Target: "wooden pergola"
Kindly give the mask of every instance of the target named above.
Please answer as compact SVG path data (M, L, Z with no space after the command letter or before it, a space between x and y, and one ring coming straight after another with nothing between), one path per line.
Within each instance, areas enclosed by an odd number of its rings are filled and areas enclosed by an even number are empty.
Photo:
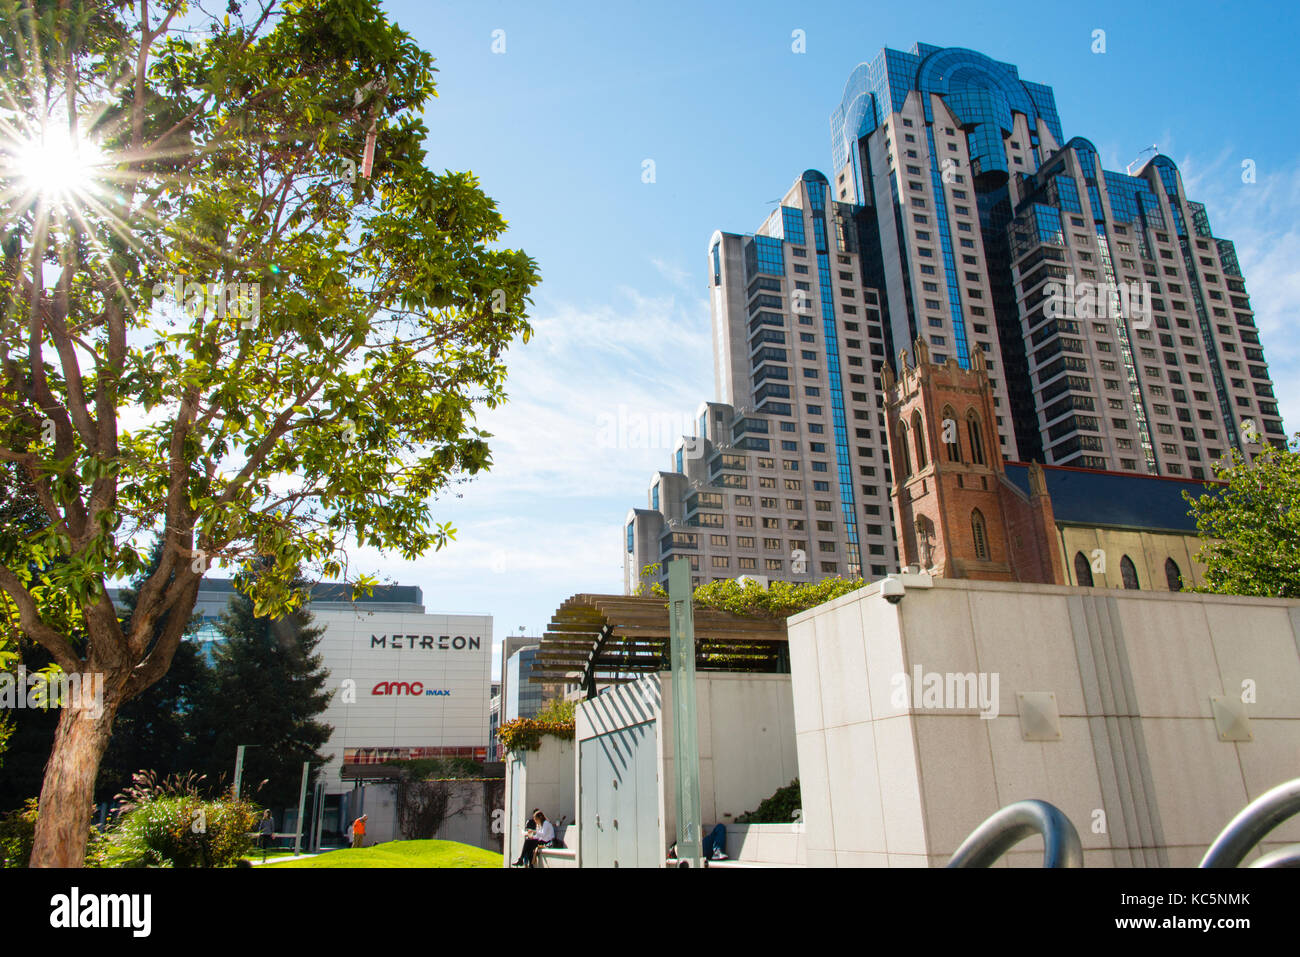
M594 697L600 687L634 680L638 675L670 669L669 658L670 625L667 598L580 594L567 599L556 612L542 638L530 681L578 683L588 697ZM697 605L693 607L697 671L765 673L789 673L789 661L786 626L784 619L753 618Z

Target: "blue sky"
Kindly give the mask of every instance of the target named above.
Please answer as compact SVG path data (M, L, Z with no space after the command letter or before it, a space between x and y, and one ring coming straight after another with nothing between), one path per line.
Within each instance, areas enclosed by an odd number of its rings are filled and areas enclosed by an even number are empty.
M437 59L439 95L427 111L429 162L435 169L474 170L511 224L507 242L537 258L543 280L531 315L538 335L509 354L511 403L482 417L481 425L495 434L493 471L436 504L435 515L458 526L456 543L415 563L362 552L364 562L395 581L422 586L429 611L492 613L498 640L522 627L538 635L562 600L577 592L622 591L621 524L629 506L643 505L653 469L668 467L668 448L610 448L599 427L617 414L683 418L714 393L704 248L713 230L752 232L803 169L830 171L829 118L852 68L887 46L908 50L915 42L968 47L1017 65L1022 77L1053 86L1065 134L1092 138L1107 168L1121 170L1151 143L1179 163L1189 195L1206 203L1215 234L1235 240L1288 429L1300 424L1300 342L1290 328L1300 302L1300 161L1294 150L1299 80L1292 66L1296 29L1284 4L1187 2L1058 4L666 3L643 4L394 1L386 9ZM1245 159L1255 163L1256 183L1241 182ZM1093 53L1094 30L1105 30L1105 53ZM794 30L804 31L806 53L792 52ZM654 162L654 183L643 182L644 161Z

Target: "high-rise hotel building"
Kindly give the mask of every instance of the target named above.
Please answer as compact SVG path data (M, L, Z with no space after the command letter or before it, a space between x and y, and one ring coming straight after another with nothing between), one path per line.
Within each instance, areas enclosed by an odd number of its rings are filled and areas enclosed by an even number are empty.
M1078 136L1065 142L1050 87L1020 79L1016 68L969 50L919 44L907 53L887 49L852 73L831 122L837 198L864 206L864 228L876 242L863 241L867 281L884 288L892 339L904 346L924 336L936 362L950 355L965 369L972 349L985 351L999 414L997 426L1004 457L1098 469L1198 478L1208 476L1208 463L1234 447L1251 456L1264 440L1284 447L1285 436L1233 244L1213 236L1204 205L1188 200L1174 162L1157 154L1132 175L1102 169L1094 144ZM1119 306L1118 293L1136 288L1148 293L1142 313Z
M646 508L630 511L625 530L625 587L633 590L642 566L687 554L699 581L749 574L799 582L834 575L879 576L898 567L888 499L890 480L879 371L920 338L934 361L970 369L972 354L982 352L992 388L995 435L1005 460L1184 478L1208 478L1210 462L1234 448L1251 457L1265 442L1285 448L1285 435L1233 244L1213 235L1204 205L1188 200L1174 162L1157 154L1130 174L1104 170L1092 142L1063 136L1051 87L1021 79L1016 68L970 50L918 44L908 53L888 49L853 71L831 120L833 176L805 172L754 236L716 233L708 246L717 400L702 407L698 434L675 449L671 469L653 477Z
M889 501L889 468L878 374L887 353L878 291L863 284L855 206L834 200L825 175L811 170L802 174L754 236L715 232L708 249L717 402L701 405L696 437L683 439L672 453L672 470L658 473L650 484L648 508L632 510L626 524L625 588L634 589L643 566L689 555L698 582L744 575L790 581L814 581L831 576L882 575L897 564Z

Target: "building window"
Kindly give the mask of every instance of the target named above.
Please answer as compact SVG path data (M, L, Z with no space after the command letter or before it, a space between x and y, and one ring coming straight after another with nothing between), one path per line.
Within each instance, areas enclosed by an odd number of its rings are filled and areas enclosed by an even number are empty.
M1136 590L1140 588L1136 571L1134 564L1128 555L1124 555L1121 560L1121 575L1124 589Z
M1076 584L1083 587L1092 587L1094 583L1089 561L1082 551L1078 551L1074 558L1074 567L1076 580Z
M973 464L984 465L985 461L980 422L976 414L973 410L968 413L968 432Z
M972 512L971 518L972 538L976 560L987 561L989 557L984 517L978 508Z
M634 551L634 523L629 523L626 529L626 550L630 553Z
M1179 567L1172 558L1167 558L1165 564L1165 571L1168 589L1175 592L1183 590L1183 581Z
M959 439L956 424L955 414L951 407L947 405L942 412L942 425L943 435L951 435L951 441L945 441L947 452L948 461L954 463L961 463L961 457ZM950 433L949 426L950 421L952 424Z
M898 432L899 438L899 442L898 463L897 467L904 480L911 477L911 466L910 453L908 445L907 428L905 424L900 423Z
M912 418L912 427L916 449L917 467L919 471L925 469L927 463L926 458L924 431L922 425L922 420L919 411L914 411Z

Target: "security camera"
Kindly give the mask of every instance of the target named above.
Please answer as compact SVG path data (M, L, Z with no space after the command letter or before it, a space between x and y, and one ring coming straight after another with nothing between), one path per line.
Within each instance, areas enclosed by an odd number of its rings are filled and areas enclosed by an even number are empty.
M890 576L882 580L880 593L888 601L892 604L896 605L900 603L905 594L905 588L903 582L894 577Z

